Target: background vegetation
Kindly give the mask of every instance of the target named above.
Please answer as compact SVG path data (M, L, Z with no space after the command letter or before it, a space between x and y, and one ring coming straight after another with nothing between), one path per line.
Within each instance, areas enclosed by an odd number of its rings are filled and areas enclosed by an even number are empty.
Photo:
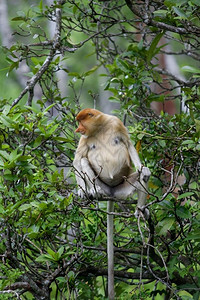
M200 293L199 179L200 121L199 85L200 81L199 57L200 51L200 5L198 0L133 1L89 1L85 0L28 1L16 1L17 9L13 9L13 1L1 1L0 8L2 25L0 30L2 45L1 49L0 154L0 299L107 299L106 216L106 201L101 199L79 199L72 166L72 162L79 137L75 135L75 116L81 108L96 106L105 112L115 109L114 113L120 117L129 129L131 138L137 149L144 165L148 166L152 173L150 181L147 207L151 210L149 220L136 219L134 215L136 199L115 202L115 283L116 299L199 299Z

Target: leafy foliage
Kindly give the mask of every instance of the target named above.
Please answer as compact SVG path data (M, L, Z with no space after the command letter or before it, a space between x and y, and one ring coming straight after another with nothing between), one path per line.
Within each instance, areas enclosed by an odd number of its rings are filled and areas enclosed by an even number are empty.
M199 39L199 4L197 0L185 1L166 0L162 3L153 0L150 4L137 1L64 1L60 0L47 7L41 0L37 6L22 12L13 18L19 40L10 47L3 47L7 57L9 77L21 68L22 61L28 68L29 80L15 99L2 99L0 109L0 265L0 299L106 299L107 262L106 249L106 199L79 199L74 178L74 171L71 167L78 138L74 135L76 113L82 105L87 106L83 99L88 95L99 102L97 93L109 93L111 102L117 102L118 106L115 112L126 124L143 163L151 169L152 175L150 181L147 207L151 210L149 220L136 219L134 215L136 198L115 202L115 290L117 299L199 299L199 238L199 152L200 148L199 59L200 44ZM179 62L187 79L166 70L162 64L162 58L173 54L186 57ZM58 71L68 76L66 95L62 95L58 77ZM178 113L171 115L167 113L165 107L169 102L179 107ZM49 37L48 22L55 23L54 33ZM98 82L100 71L105 91L100 90ZM152 105L162 107L157 115ZM20 78L22 71L15 75Z

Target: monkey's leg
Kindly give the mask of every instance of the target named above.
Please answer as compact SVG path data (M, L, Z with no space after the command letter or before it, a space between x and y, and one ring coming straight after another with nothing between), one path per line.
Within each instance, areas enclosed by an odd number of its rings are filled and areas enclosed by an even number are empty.
M138 198L137 204L137 208L135 212L135 216L138 217L142 214L145 218L146 219L150 218L149 217L149 212L148 208L145 208L146 200L148 192L147 189L147 182L143 181L145 180L141 180L137 182L136 182Z
M123 199L128 197L132 195L132 194L136 192L137 186L137 182L139 178L139 172L135 172L130 175L120 184L116 186L111 188L112 195L117 198L123 198Z
M85 177L82 171L81 165L75 166L74 164L75 171L75 175L77 184L79 188L78 191L78 196L82 198L84 198L84 196L87 190L86 182Z
M136 184L137 186L138 200L137 205L137 209L135 213L136 218L137 217L142 213L147 220L149 217L149 211L146 207L145 209L146 200L148 192L148 186L147 184L150 177L151 173L148 167L142 167L140 173L140 178Z
M141 175L140 173L140 179L146 183L147 183L150 177L151 173L148 167L145 167L143 165L140 171Z
M123 183L117 186L112 188L112 195L117 198L125 198L129 197L135 193L136 191L138 195L137 209L134 216L138 217L141 211L147 219L149 215L148 209L144 208L146 202L147 190L147 182L149 178L149 172L150 172L148 168L145 168L145 170L144 174L143 172L138 172L138 171L132 174L126 179L125 179ZM147 169L148 172L146 172Z
M100 180L95 174L87 158L85 157L81 159L82 172L84 172L86 182L87 182L88 189L88 193L92 195L99 194L111 196L111 188Z

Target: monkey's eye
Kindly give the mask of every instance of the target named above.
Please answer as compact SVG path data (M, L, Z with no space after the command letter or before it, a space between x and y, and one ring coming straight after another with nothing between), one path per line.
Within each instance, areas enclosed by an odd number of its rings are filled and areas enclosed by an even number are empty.
M95 114L89 113L88 112L88 116L93 117L94 115Z

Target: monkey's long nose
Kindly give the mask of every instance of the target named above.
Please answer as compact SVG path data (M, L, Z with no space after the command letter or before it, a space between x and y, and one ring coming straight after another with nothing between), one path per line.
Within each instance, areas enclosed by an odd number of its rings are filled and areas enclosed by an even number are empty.
M85 134L86 131L83 125L81 124L79 124L78 128L74 131L76 132L80 132L81 134Z

